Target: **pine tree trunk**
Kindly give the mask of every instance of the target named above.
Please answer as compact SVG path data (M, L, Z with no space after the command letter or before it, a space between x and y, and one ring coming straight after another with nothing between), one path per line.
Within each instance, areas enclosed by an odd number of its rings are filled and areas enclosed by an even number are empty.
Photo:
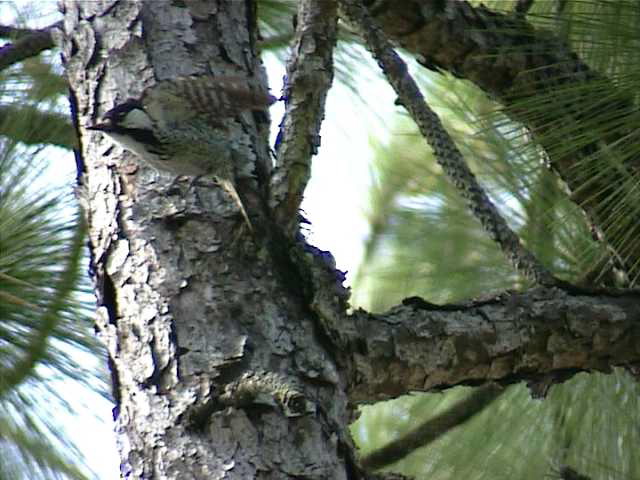
M247 228L235 202L211 178L191 186L179 181L170 190L171 177L154 171L98 133L85 130L105 112L159 81L192 75L229 75L245 78L257 91L266 91L266 78L256 51L257 32L254 2L234 0L189 0L103 1L63 0L65 16L62 47L81 144L78 158L80 193L86 205L93 276L98 297L97 330L107 346L116 405L114 412L124 477L133 479L274 478L355 479L367 477L358 467L348 432L350 403L369 403L410 392L492 381L504 385L528 379L536 394L580 371L607 371L618 364L637 374L640 352L637 348L638 294L577 289L539 288L523 293L508 292L466 304L438 306L413 296L380 316L358 311L346 316L346 294L330 254L309 247L296 237L298 205L309 174L310 159L318 145L318 132L326 89L330 83L332 34L321 35L334 27L321 24L323 5L335 12L335 3L328 0L302 0L294 49L298 60L316 51L324 53L307 62L290 61L286 91L287 111L278 153L278 170L272 172L267 140L268 120L264 114L244 114L229 126L229 139L243 152L236 173L237 186L257 227L255 234Z
M172 177L159 174L100 135L83 129L80 182L89 223L92 272L99 298L97 329L108 348L116 406L114 412L124 477L133 479L274 478L347 478L351 465L346 394L334 359L323 346L302 296L302 284L286 263L278 264L260 238L251 235L233 202L222 189L205 179L192 190L180 184L180 194L165 190ZM256 52L256 22L253 2L232 0L170 2L161 0L92 2L68 0L64 2L65 24L63 55L79 126L89 126L111 107L137 95L156 81L194 74L245 76L257 88L266 90L265 74ZM247 146L239 184L252 209L259 207L271 162L267 142L268 121L263 115L246 116L234 127L230 140Z

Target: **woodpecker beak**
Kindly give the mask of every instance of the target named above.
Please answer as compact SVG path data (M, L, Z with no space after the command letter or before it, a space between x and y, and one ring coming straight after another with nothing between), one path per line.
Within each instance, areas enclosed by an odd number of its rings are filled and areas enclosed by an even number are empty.
M100 131L108 133L122 131L126 129L139 128L153 128L147 115L144 113L143 108L139 101L133 100L129 100L116 106L104 114L97 123L86 128L89 130Z
M101 122L103 123L98 123L86 127L87 130L100 131L108 131L112 128L110 122Z
M87 126L86 129L89 130L94 130L98 132L104 131L106 126L106 124L102 123L95 123L97 124Z

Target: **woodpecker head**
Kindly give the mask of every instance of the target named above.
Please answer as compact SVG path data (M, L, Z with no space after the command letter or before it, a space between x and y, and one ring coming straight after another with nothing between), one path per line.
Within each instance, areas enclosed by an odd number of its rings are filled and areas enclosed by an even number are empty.
M124 148L138 155L146 158L150 155L158 155L161 151L161 143L154 133L154 126L151 119L144 109L142 103L136 100L128 100L110 110L105 114L100 122L86 129L103 132Z
M182 175L199 175L212 173L220 177L228 177L232 169L224 162L231 156L233 145L228 138L230 126L242 112L264 110L276 99L269 94L251 90L244 79L236 77L204 77L184 77L173 80L165 80L145 89L139 99L128 100L107 112L100 121L88 129L102 132L124 148L134 153L159 170L166 170Z

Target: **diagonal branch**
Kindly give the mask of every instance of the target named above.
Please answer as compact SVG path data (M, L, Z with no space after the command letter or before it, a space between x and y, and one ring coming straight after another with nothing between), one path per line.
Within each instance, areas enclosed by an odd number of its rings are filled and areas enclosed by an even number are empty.
M0 72L14 64L39 54L44 51L53 48L55 45L52 34L52 30L60 27L61 21L44 29L37 30L19 28L3 25L0 26L0 37L7 37L16 39L14 43L10 43L0 48Z
M432 70L447 71L460 78L468 79L502 103L511 117L525 124L548 153L551 168L557 172L572 192L572 198L587 214L598 236L614 248L624 264L623 269L634 276L640 271L640 212L633 201L619 201L620 197L628 199L635 194L632 178L640 176L640 162L631 158L618 165L616 172L604 172L596 162L596 158L625 158L625 146L633 141L636 110L629 92L625 92L609 79L589 68L565 42L546 31L537 30L521 16L496 13L483 6L474 7L466 1L450 0L435 2L428 0L406 0L402 2L373 2L370 11L389 38L412 54L421 65ZM585 138L577 149L565 150L565 128L549 128L585 123L603 126L599 135L579 135ZM516 106L543 92L549 92L558 91L557 99L548 102L548 110L534 117L527 115L526 109ZM607 228L611 215L611 195L617 188L624 191L615 202L616 218L624 218L632 230L629 242L620 241L616 229ZM620 124L629 128L604 130L613 112L618 112ZM588 86L597 84L603 93L594 98ZM579 176L575 172L587 172Z
M570 466L564 465L559 469L557 478L561 480L590 480L590 477L582 474L575 470Z
M405 63L394 50L380 29L373 22L364 7L357 0L342 0L341 3L348 18L359 27L366 42L398 96L399 101L408 111L434 152L436 160L450 180L456 187L471 211L491 237L497 242L513 266L525 276L541 284L548 285L556 284L555 278L522 244L518 236L511 229L488 197L467 165L461 153L433 110L428 105L408 71Z
M332 52L336 42L337 18L337 8L334 0L304 0L299 3L297 25L292 53L287 65L287 75L284 88L284 96L286 108L276 143L277 165L272 179L270 204L276 210L276 219L289 235L295 234L298 224L298 211L306 185L310 177L312 156L316 154L320 141L319 131L324 114L325 99L333 78Z
M535 0L517 0L516 4L514 8L514 14L521 17L526 15L533 5L534 1Z
M454 428L465 423L494 402L505 390L494 384L490 383L479 388L462 400L456 403L446 410L432 418L428 419L399 438L361 458L361 464L364 468L374 470L382 468L403 459L417 449L432 443Z

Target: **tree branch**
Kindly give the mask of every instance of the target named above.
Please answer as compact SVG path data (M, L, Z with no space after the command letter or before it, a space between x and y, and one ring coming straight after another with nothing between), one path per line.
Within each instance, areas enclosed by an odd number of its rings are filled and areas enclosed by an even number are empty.
M620 112L620 125L635 112L630 95L618 89L615 83L589 68L565 43L548 32L536 30L521 17L492 12L483 6L473 7L467 1L445 0L436 3L429 0L409 0L402 2L374 2L370 10L388 37L415 56L419 63L432 70L449 72L458 77L468 79L502 103L511 117L525 123L548 153L551 165L572 191L572 199L584 209L600 237L615 248L628 273L640 268L640 241L616 242L616 230L606 228L611 215L605 201L617 189L631 190L629 179L640 174L640 163L635 158L625 160L614 173L603 172L594 162L594 158L625 158L626 135L635 135L631 126L637 122L628 121L628 130L603 131L595 138L588 136L577 150L568 151L557 146L566 144L563 129L556 126L579 124L587 119L589 125L605 125L613 112ZM559 91L558 101L549 102L549 110L535 118L526 115L525 109L516 108L517 104L544 91L549 92ZM633 203L616 201L617 216L628 220L630 226L640 226L640 213ZM593 82L602 87L604 93L594 100L585 86ZM576 171L589 172L577 176ZM574 91L570 97L566 91Z
M61 26L61 21L44 29L38 30L19 28L4 25L0 26L0 37L7 37L17 39L14 43L6 45L0 48L0 72L14 64L36 55L55 46L52 34L52 30Z
M581 474L572 468L568 466L562 466L559 470L558 474L558 478L562 480L590 480L590 477Z
M284 94L286 109L275 146L278 161L272 180L271 197L270 201L275 210L278 222L290 236L298 229L298 211L306 185L310 177L312 156L316 154L320 143L319 131L324 114L325 99L333 78L332 52L336 42L337 18L337 8L334 0L303 0L299 5L293 52L287 64L287 75L284 88Z
M467 165L461 153L433 110L429 107L416 84L408 72L407 66L394 50L379 28L374 24L364 8L357 0L342 0L341 3L348 17L360 29L364 39L398 96L398 100L407 110L434 152L436 160L450 180L458 190L470 210L493 240L497 242L513 266L525 276L543 285L552 285L557 283L553 276L520 241L518 235L513 232L489 198Z
M533 6L534 0L517 0L516 4L514 8L514 15L524 17L528 12L531 8Z
M488 384L474 391L467 397L453 405L445 411L432 418L428 419L418 426L395 440L363 457L360 462L363 468L375 470L392 464L402 459L417 449L434 442L452 429L465 423L478 413L482 411L502 394L505 390L493 384Z
M561 289L540 287L524 293L504 293L492 298L455 305L437 306L416 297L407 299L384 314L373 315L360 310L351 315L352 332L344 350L350 350L350 400L355 403L367 403L396 397L411 391L425 391L443 389L458 385L476 385L491 381L504 385L526 380L537 395L544 395L551 384L564 381L580 371L608 371L615 366L627 367L637 376L640 365L640 350L637 346L640 330L640 293L632 292L608 295L572 295Z

